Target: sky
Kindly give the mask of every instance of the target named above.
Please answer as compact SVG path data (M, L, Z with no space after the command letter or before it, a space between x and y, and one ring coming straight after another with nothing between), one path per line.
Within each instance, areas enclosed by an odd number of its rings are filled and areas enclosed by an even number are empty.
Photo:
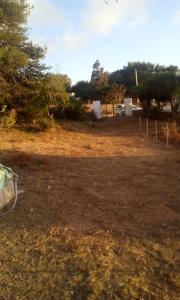
M47 65L52 67L52 71L68 75L71 79L73 84L81 80L90 80L93 64L98 58L105 71L112 72L121 68L129 62L136 61L143 61L166 65L178 65L180 68L180 0L27 0L32 7L30 15L28 19L29 37L36 44L47 47L47 53L44 61Z

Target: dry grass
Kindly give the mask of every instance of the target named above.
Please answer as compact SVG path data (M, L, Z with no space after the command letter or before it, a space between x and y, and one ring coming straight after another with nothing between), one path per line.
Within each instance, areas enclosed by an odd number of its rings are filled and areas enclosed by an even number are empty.
M170 123L168 120L168 129L169 143L172 144L180 146L180 123L175 121L171 121ZM157 124L158 140L163 142L166 143L167 137L167 121L159 121L159 119ZM149 120L149 134L152 139L155 139L155 121ZM143 133L146 134L146 129L145 120L142 121L143 127Z
M16 236L17 240L15 245L13 241L6 238L2 238L0 247L1 259L5 264L1 268L0 278L1 284L1 299L94 299L177 299L178 279L177 254L177 250L170 242L163 245L121 237L120 241L113 239L110 233L99 232L92 235L78 236L70 230L66 229L62 230L56 226L46 233L42 233L38 240L35 233L25 232L20 231ZM2 246L6 246L6 252ZM23 243L23 249L21 243Z
M175 144L179 144L180 146L180 125L175 122L171 122L169 125L169 134L170 142L174 142Z
M53 132L41 133L28 133L17 129L6 133L1 131L0 156L1 162L13 167L19 176L19 188L25 191L20 195L17 207L12 214L0 219L0 300L23 299L52 299L56 300L67 299L155 299L174 300L178 299L178 287L179 283L178 272L179 214L179 204L180 156L179 149L171 146L167 148L162 144L156 144L142 136L138 136L138 122L133 119L122 119L116 118L105 122L89 124L79 123L64 123Z

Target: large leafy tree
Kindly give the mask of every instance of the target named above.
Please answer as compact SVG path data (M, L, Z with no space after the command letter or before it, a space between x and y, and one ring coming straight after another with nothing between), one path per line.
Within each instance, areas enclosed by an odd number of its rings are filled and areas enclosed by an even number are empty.
M109 77L109 81L112 85L112 83L122 84L126 86L128 90L127 91L130 95L131 93L131 88L135 86L136 84L136 80L135 71L137 72L138 76L138 81L140 84L149 79L157 75L164 73L173 74L178 70L178 66L170 66L166 67L161 65L156 65L151 63L139 62L130 62L127 64L128 65L123 67L123 68L111 73Z
M151 63L139 62L131 62L126 66L122 69L118 70L110 74L109 78L109 82L111 85L115 83L117 84L121 84L127 87L127 96L138 96L147 110L151 109L151 104L152 100L156 101L159 110L165 105L167 101L170 101L172 106L173 112L178 105L174 105L173 95L175 94L175 90L180 86L179 78L175 77L179 67L171 65L167 67L160 65L155 65ZM136 76L136 71L138 76L138 83ZM174 102L177 103L177 101Z
M95 60L97 61L93 64L93 68L90 82L92 86L92 87L97 88L101 88L106 86L108 81L108 75L106 71L105 73L103 67L101 67L99 60Z
M41 87L41 80L44 74L45 66L41 64L40 60L44 57L45 50L29 41L28 42L26 24L29 8L25 0L1 0L0 3L0 91L0 102L1 108L4 103L10 108L21 108L26 106L28 101L32 101L39 95Z
M72 88L72 92L74 92L77 98L79 98L84 102L86 102L91 99L92 93L92 88L89 82L87 81L85 81L81 80L83 81L78 81Z
M91 92L91 98L94 99L98 99L102 100L103 98L103 92L104 88L108 85L108 73L104 71L104 70L101 66L99 60L95 60L97 61L93 64L93 68L90 82Z
M44 78L44 85L46 88L46 95L49 99L49 103L53 105L53 104L56 105L63 107L62 108L66 107L67 104L69 100L69 92L71 84L71 80L65 75L59 74L47 73Z
M119 85L115 83L111 85L108 85L104 90L104 102L107 103L111 103L115 104L120 103L123 101L126 91L126 89L123 85Z
M126 94L126 89L123 85L119 85L119 84L114 83L110 85L107 85L103 90L103 101L106 105L107 104L111 103L112 104L113 116L114 114L114 105L120 103L124 100L125 92Z
M13 86L15 88L17 71L21 69L27 62L27 55L21 50L21 46L26 40L25 34L25 30L22 26L25 22L26 18L26 14L25 12L27 8L24 2L5 0L1 0L0 5L0 67L0 80L1 90L5 91L1 95L0 103L10 99L13 92Z
M70 98L69 93L71 82L67 75L48 73L46 73L41 80L35 80L31 81L31 85L26 89L26 97L24 101L25 105L23 109L23 115L25 115L26 120L32 121L34 122L38 121L43 118L53 118L49 111L53 108L53 112L57 110L63 112L65 108L69 105Z
M176 112L177 106L177 100L178 86L180 86L180 80L176 78L174 71L169 71L165 70L164 72L159 72L154 74L148 78L142 81L139 86L134 89L134 94L138 95L147 110L151 108L151 104L152 100L156 102L157 106L160 110L162 109L164 105L166 105L167 101L170 101L173 113L174 112ZM133 88L132 91L133 93Z

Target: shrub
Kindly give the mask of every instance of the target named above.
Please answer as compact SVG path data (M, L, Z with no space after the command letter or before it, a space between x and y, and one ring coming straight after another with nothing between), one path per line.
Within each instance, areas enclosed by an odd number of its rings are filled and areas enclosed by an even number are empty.
M65 117L65 118L76 121L80 121L84 119L85 117L85 109L81 101L79 100L70 100L69 104L68 105L64 110L63 114Z
M78 100L70 100L68 104L64 107L61 105L59 105L55 107L51 107L50 112L51 113L52 113L55 118L55 119L59 120L59 119L63 118L75 121L80 121L84 119L86 115L85 108L82 102Z
M9 129L13 127L15 125L16 121L16 112L13 108L11 111L7 111L7 107L5 106L4 106L1 112L0 119L0 128L2 129L4 128Z
M45 131L55 127L55 123L54 119L48 118L47 117L43 117L41 118L36 121L34 121L34 123L38 128L41 131Z

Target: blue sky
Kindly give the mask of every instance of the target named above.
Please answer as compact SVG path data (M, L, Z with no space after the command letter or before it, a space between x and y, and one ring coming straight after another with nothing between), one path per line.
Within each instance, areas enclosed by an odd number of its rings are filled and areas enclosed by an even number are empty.
M180 0L27 0L33 7L28 21L29 29L29 36L34 42L42 46L47 45L47 51L45 63L52 66L53 71L57 70L61 73L66 74L71 78L73 83L79 80L89 80L91 75L93 62L98 58L105 70L111 72L121 68L130 61L143 61L167 65L172 64L180 66Z

